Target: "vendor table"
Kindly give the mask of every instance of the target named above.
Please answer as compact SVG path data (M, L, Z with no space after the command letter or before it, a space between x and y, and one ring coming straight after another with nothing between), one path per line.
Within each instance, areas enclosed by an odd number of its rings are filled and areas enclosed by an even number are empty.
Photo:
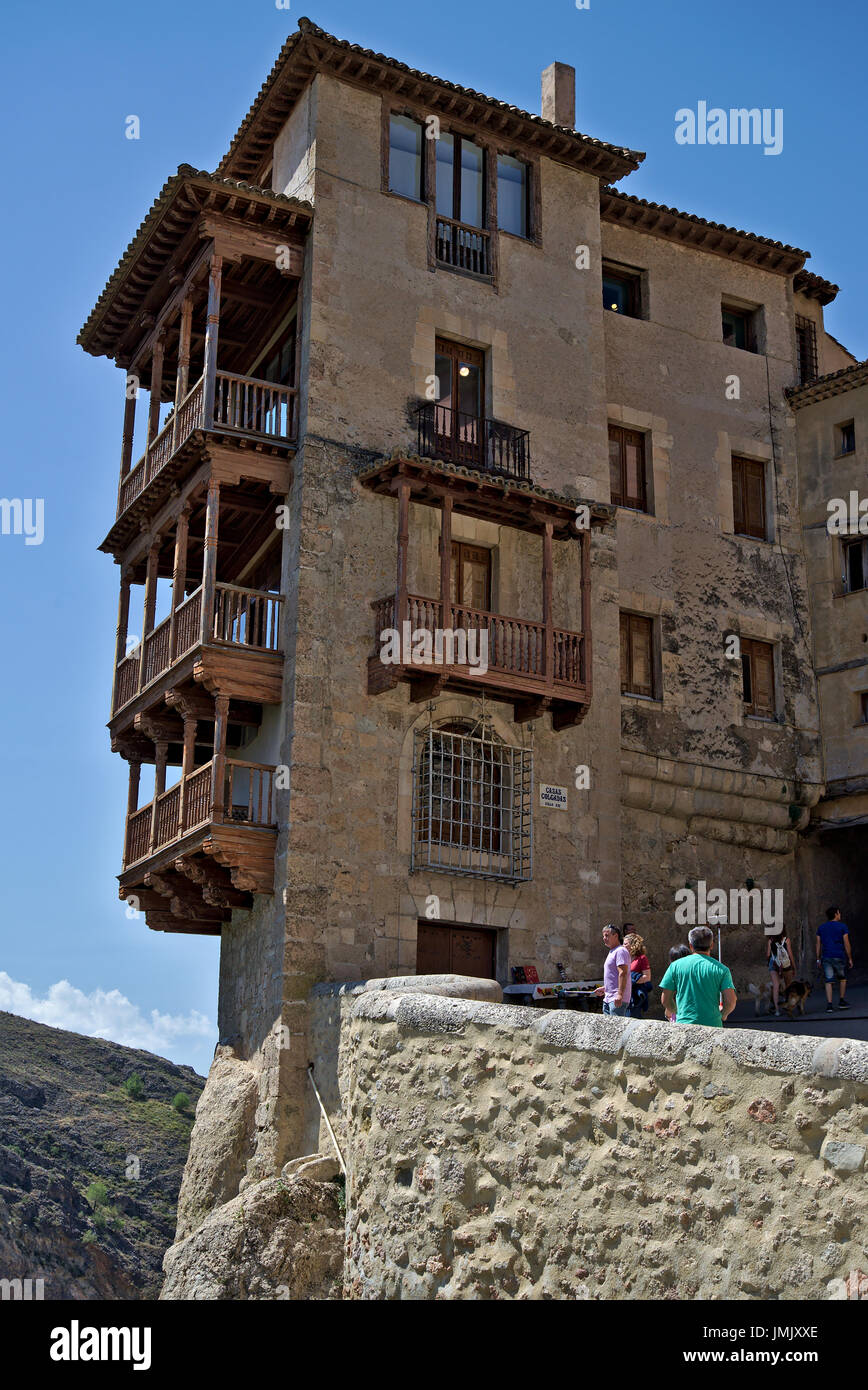
M593 992L603 984L602 979L543 983L520 983L504 987L504 1001L532 1007L567 1008L583 1011L601 1012L602 999Z

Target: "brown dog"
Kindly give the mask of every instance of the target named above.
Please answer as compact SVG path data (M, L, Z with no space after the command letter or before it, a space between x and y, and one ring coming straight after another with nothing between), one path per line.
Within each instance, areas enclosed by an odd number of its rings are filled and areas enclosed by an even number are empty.
M782 1003L791 1019L796 1009L804 1016L806 1003L811 991L811 985L803 981L795 980L787 988Z

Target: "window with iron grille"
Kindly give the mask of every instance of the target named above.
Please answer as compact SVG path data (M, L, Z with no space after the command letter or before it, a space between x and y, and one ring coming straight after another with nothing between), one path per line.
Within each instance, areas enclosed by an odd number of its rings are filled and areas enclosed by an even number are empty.
M795 315L795 326L798 354L799 379L802 385L813 380L818 376L818 365L816 327L814 321L799 315Z
M451 724L417 731L414 739L412 870L431 869L450 873L516 882L532 878L532 822L533 758L531 750L502 742L483 727Z

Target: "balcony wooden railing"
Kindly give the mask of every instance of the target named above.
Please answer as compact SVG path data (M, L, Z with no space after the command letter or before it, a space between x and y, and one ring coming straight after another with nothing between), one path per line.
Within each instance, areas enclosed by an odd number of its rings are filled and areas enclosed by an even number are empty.
M116 675L113 715L201 641L202 589L200 585L176 610L145 637L144 665L141 664L141 648L136 648L119 663ZM213 620L206 626L207 642L275 654L280 652L280 614L284 596L218 582L215 593Z
M122 481L119 494L118 517L122 514L153 480L173 455L196 429L217 429L289 443L295 438L297 427L297 389L261 380L218 371L216 378L213 416L209 424L204 418L204 378L200 378L184 398L176 414L169 417L144 454Z
M425 630L433 634L438 628L456 631L488 633L488 672L498 676L580 688L585 686L583 639L582 633L552 628L551 673L546 670L546 628L544 624L510 617L457 604L450 604L448 624L441 624L441 602L431 598L408 594L405 621L409 622L411 631ZM401 629L395 619L395 595L390 595L373 603L375 619L375 654L379 655L381 648L381 633L386 629ZM480 651L478 638L472 655L478 659ZM475 667L467 664L467 675L472 677ZM420 672L437 668L420 666Z
M482 471L530 483L530 458L529 433L494 419L467 414L430 401L417 409L417 449L419 456L449 460Z
M276 827L276 809L274 791L275 767L226 758L224 762L222 796L217 797L215 759L197 769L127 818L124 858L124 869L147 858L193 831L213 823L248 826L257 829L272 829Z
M490 236L489 231L437 215L436 221L436 259L440 264L483 277L491 277Z

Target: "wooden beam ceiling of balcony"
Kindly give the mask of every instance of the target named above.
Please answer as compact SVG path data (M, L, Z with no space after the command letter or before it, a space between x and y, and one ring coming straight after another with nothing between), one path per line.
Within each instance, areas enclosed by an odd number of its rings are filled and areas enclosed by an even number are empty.
M576 507L582 503L588 507L592 525L607 525L614 517L614 509L606 504L570 498L532 485L506 480L459 466L407 456L399 453L360 470L357 477L362 485L381 495L395 496L400 480L410 481L412 502L440 508L444 494L452 496L454 510L467 515L541 535L548 520L553 523L555 539L564 540L576 537Z

